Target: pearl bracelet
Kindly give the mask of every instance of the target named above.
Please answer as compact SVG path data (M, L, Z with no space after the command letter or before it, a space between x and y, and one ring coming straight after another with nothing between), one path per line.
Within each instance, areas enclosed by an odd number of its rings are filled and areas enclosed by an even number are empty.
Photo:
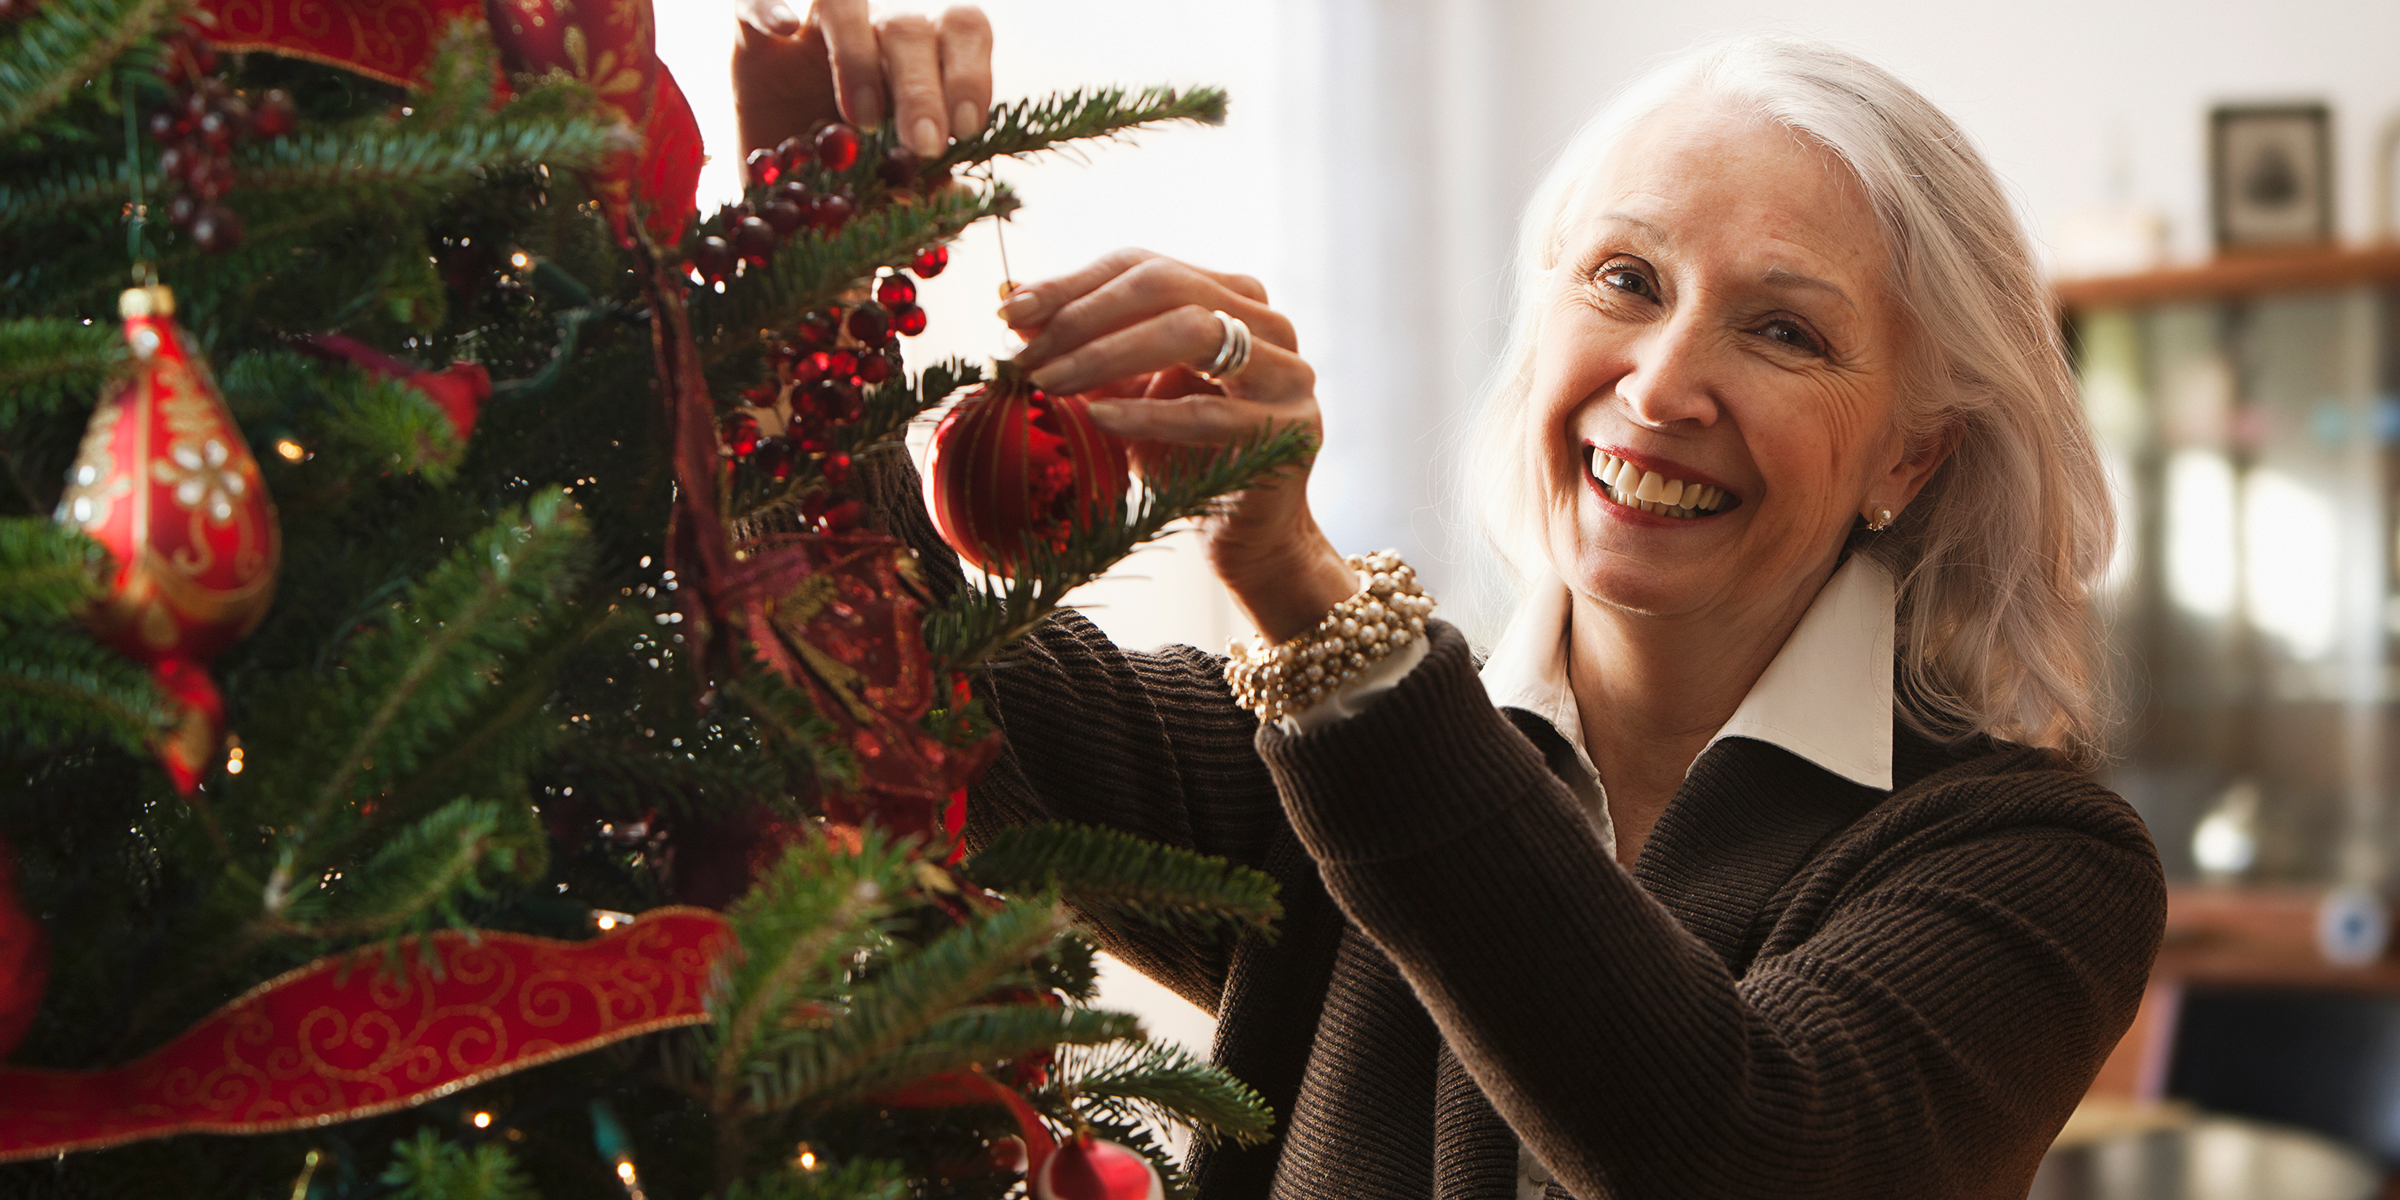
M1359 577L1360 591L1338 603L1311 630L1281 643L1269 644L1260 636L1233 641L1224 673L1238 703L1258 714L1262 722L1274 722L1314 706L1393 652L1424 636L1425 620L1436 606L1418 584L1414 571L1391 549L1370 556L1349 555L1345 562Z

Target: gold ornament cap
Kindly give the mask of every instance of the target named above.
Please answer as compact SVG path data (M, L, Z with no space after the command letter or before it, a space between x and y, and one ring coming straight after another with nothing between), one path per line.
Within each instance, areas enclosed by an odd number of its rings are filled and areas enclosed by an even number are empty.
M172 317L176 308L171 289L163 285L153 284L126 289L120 296L120 315L127 319L154 317Z

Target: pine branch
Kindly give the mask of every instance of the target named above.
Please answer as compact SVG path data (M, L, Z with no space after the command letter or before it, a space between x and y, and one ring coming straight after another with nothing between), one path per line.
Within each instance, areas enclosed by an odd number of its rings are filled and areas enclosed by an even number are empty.
M1268 428L1241 443L1187 461L1183 467L1153 481L1131 508L1071 537L1063 554L1031 545L1016 576L1006 579L987 578L980 587L961 588L943 608L927 613L924 636L940 671L966 670L990 661L1056 610L1067 592L1099 576L1141 544L1163 535L1175 521L1212 513L1219 498L1251 486L1277 472L1306 461L1315 451L1315 437L1304 428Z
M79 627L60 625L43 628L0 631L0 732L0 743L11 742L35 751L58 749L97 737L106 738L131 753L143 754L145 744L168 725L167 707L147 673L118 653L95 642Z
M862 1158L836 1167L822 1167L812 1170L786 1169L761 1178L735 1183L721 1194L723 1200L904 1200L914 1194L903 1164Z
M524 804L460 799L439 809L390 838L372 858L323 885L323 890L293 902L283 915L270 923L277 933L321 939L368 937L422 928L428 915L438 907L453 925L464 924L452 902L461 895L492 896L486 875L512 877L522 883L539 877L549 861L547 836L532 811Z
M2 740L35 750L54 749L101 736L136 754L167 723L166 709L151 679L138 665L98 643L73 618L74 610L97 594L96 572L106 556L99 546L77 530L40 519L0 519L0 729L8 732Z
M317 363L291 352L245 354L228 363L220 376L221 389L237 418L249 424L266 415L289 411L300 442L313 457L308 469L321 476L349 479L387 474L415 474L438 486L450 480L463 449L453 425L442 409L417 388L354 368Z
M1143 1037L1138 1020L1131 1015L1086 1008L1040 1004L972 1005L955 1010L930 1025L921 1037L878 1059L846 1081L839 1098L869 1097L939 1074L977 1064L1012 1060L1060 1045L1095 1045Z
M159 27L179 16L189 0L80 0L42 4L17 22L12 36L0 41L0 139L10 138L69 96L80 85L127 51L149 40Z
M729 914L742 953L709 1000L717 1028L710 1080L711 1106L721 1120L732 1120L737 1091L770 1017L783 1020L806 993L824 994L824 984L845 978L844 963L873 939L875 923L904 889L902 873L910 852L870 828L858 854L845 854L818 840L795 845Z
M1066 1106L1112 1121L1185 1126L1207 1140L1229 1139L1243 1145L1264 1143L1272 1134L1274 1113L1257 1092L1214 1065L1198 1059L1180 1047L1155 1041L1062 1049L1056 1061L1051 1084L1033 1097L1035 1102Z
M361 795L400 790L428 755L442 747L494 685L493 666L526 652L546 626L544 620L579 576L589 537L581 513L561 490L547 489L472 537L368 621L368 630L346 645L340 670L294 677L256 706L251 723L254 768L244 787L268 803L287 805L305 795L306 803L273 818L278 825L296 821L269 886L269 915L287 900L295 880L309 880L332 862L323 824Z
M1007 828L964 865L968 875L981 885L1003 892L1056 891L1080 908L1104 910L1159 926L1204 931L1247 927L1267 934L1281 913L1275 880L1261 872L1217 858L1158 844L1114 830L1065 824L1045 824Z
M1226 92L1217 88L1196 88L1182 93L1170 88L1147 88L1130 96L1124 88L1104 88L1012 102L994 109L982 134L953 146L942 161L947 164L977 163L1004 156L1021 157L1056 148L1062 142L1098 138L1120 138L1135 129L1181 120L1221 126L1225 118Z
M393 1161L378 1177L391 1200L540 1200L539 1193L502 1142L492 1141L469 1147L443 1140L433 1128L420 1128L413 1139L392 1143Z
M0 628L68 620L78 605L98 594L96 574L107 553L78 529L39 518L0 519Z
M694 330L704 342L704 356L713 362L756 346L759 329L789 327L809 311L833 303L880 267L904 265L926 246L953 238L975 221L1012 212L1018 201L1008 188L959 185L937 191L917 204L890 204L852 219L831 237L812 231L793 237L763 268L749 269L725 283L725 292L694 288L690 300Z
M114 367L125 358L124 342L116 326L65 319L0 320L0 430L27 420L48 415L69 403L88 403Z
M781 1111L849 1095L855 1082L873 1076L888 1057L905 1052L945 1018L1023 972L1026 963L1066 926L1055 900L1014 901L999 910L950 931L921 950L890 965L880 977L855 989L848 1010L819 1027L776 1032L767 1039L772 1061L752 1067L744 1081L754 1110Z
M610 152L626 149L624 132L582 116L530 110L520 103L442 128L411 118L394 123L378 119L348 128L297 133L248 147L236 155L235 177L241 182L234 200L284 193L307 193L316 206L368 199L389 203L396 189L426 196L467 185L477 174L521 165L548 164L555 169L590 167Z

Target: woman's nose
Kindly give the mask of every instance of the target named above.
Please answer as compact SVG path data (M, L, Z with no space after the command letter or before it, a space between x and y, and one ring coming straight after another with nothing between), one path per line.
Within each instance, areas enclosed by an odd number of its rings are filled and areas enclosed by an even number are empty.
M1710 340L1691 321L1670 320L1652 328L1634 347L1630 371L1618 381L1617 391L1634 419L1645 426L1661 428L1679 421L1693 421L1703 428L1713 424L1718 414Z

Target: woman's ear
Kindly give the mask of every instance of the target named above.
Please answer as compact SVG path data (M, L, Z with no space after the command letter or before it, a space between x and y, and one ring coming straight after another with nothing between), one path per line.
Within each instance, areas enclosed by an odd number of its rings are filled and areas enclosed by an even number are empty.
M1953 452L1961 440L1961 430L1953 424L1944 426L1931 437L1913 446L1905 447L1899 457L1870 491L1866 509L1870 514L1879 509L1887 509L1895 514L1902 513Z

